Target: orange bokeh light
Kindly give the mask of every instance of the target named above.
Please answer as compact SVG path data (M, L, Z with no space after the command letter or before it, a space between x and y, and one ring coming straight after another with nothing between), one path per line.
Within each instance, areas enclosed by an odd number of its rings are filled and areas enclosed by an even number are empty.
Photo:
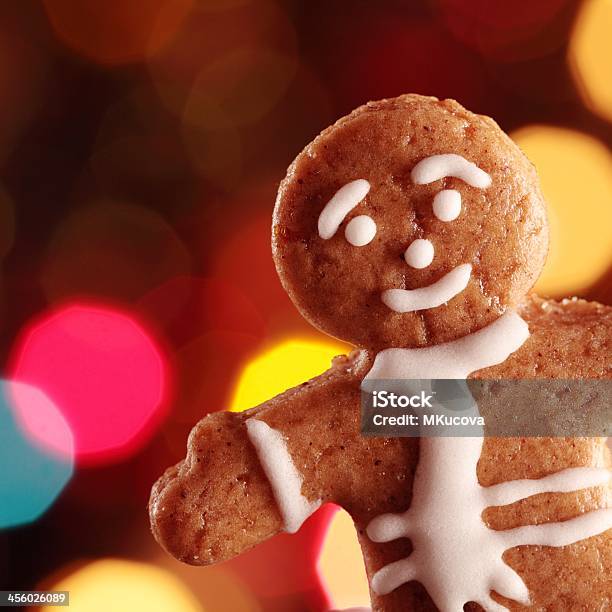
M592 0L582 3L570 41L568 52L568 62L579 92L585 103L591 110L609 121L612 121L612 83L610 76L612 69L612 40L610 36L610 29L612 25L612 0Z
M193 0L174 0L168 3L161 0L132 0L128 2L108 2L104 0L89 0L85 2L78 0L44 0L43 4L50 22L56 34L67 46L91 60L106 65L124 64L143 60L160 51L174 36L193 6Z
M535 286L536 291L545 296L561 297L570 294L582 295L606 273L612 261L612 210L609 203L612 199L612 156L604 143L585 133L565 128L534 124L522 128L512 133L512 137L536 167L547 204L550 230L550 247L545 267Z
M165 50L150 61L150 70L162 100L173 112L182 115L185 103L197 82L210 87L209 96L216 101L229 102L230 116L244 119L242 112L249 113L260 108L271 97L277 97L272 88L268 92L263 86L269 82L276 83L279 74L277 57L293 62L297 55L297 39L294 27L288 16L277 3L271 0L236 2L201 2L193 11L181 32ZM258 68L258 80L254 81L248 67ZM245 81L255 89L244 92ZM225 70L229 70L227 81L223 78ZM254 107L249 105L255 93Z
M366 606L369 602L369 588L363 559L354 524L349 514L344 509L336 513L331 521L318 561L317 566L321 581L335 607L344 608L351 606Z

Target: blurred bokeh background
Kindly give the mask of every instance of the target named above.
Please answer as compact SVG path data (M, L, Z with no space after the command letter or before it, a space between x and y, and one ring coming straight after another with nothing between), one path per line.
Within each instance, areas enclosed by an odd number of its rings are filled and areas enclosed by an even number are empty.
M576 295L612 304L612 0L541 0L519 3L502 0L355 1L291 0L22 0L0 3L0 284L2 377L0 391L0 589L60 588L72 591L72 608L78 611L301 612L368 603L367 588L353 528L346 514L325 506L294 536L280 536L238 559L214 568L185 567L164 554L149 534L146 504L152 483L166 467L183 458L189 428L208 411L247 408L325 369L332 356L348 348L314 331L295 311L277 280L270 255L270 219L276 188L292 158L323 128L365 101L411 92L455 98L471 110L490 115L523 147L541 174L552 226L552 251L538 291L553 297Z

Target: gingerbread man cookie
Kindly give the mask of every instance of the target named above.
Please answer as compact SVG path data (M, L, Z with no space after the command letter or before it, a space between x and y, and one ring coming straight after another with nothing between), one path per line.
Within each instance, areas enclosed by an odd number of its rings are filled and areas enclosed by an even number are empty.
M201 565L224 561L283 530L292 534L322 503L333 502L348 510L355 523L366 564L373 610L478 610L601 610L611 603L612 543L608 453L603 438L368 438L360 434L361 389L372 379L478 378L609 378L612 308L580 301L556 303L526 295L543 267L547 246L545 208L534 169L521 152L491 119L470 113L455 102L409 95L364 105L326 130L296 158L280 188L273 223L273 254L281 281L301 313L319 329L359 347L348 357L336 357L329 371L244 413L218 413L205 417L191 432L186 460L169 469L153 488L149 507L153 532L160 544L181 561Z

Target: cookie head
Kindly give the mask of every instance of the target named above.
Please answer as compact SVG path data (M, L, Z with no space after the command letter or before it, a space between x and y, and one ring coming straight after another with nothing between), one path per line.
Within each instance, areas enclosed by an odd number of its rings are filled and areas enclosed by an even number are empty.
M452 340L480 329L520 302L541 272L547 249L547 230L544 204L535 171L524 155L490 118L471 114L455 102L410 95L365 105L327 129L296 158L279 190L273 225L273 253L281 281L301 313L319 329L361 347L424 346Z

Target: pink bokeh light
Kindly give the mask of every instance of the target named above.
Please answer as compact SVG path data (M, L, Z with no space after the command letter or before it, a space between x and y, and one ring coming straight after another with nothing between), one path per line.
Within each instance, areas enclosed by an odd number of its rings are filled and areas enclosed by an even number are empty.
M45 393L57 404L70 426L74 436L76 457L80 464L97 464L125 458L137 450L150 438L166 413L168 390L168 367L159 346L141 324L127 314L113 307L78 303L67 305L44 315L25 328L14 349L12 363L12 378L34 385Z
M41 449L52 453L59 458L71 461L74 455L74 441L72 432L63 415L46 394L39 389L29 385L9 381L6 386L9 402L14 414L16 421L29 440L37 445Z

